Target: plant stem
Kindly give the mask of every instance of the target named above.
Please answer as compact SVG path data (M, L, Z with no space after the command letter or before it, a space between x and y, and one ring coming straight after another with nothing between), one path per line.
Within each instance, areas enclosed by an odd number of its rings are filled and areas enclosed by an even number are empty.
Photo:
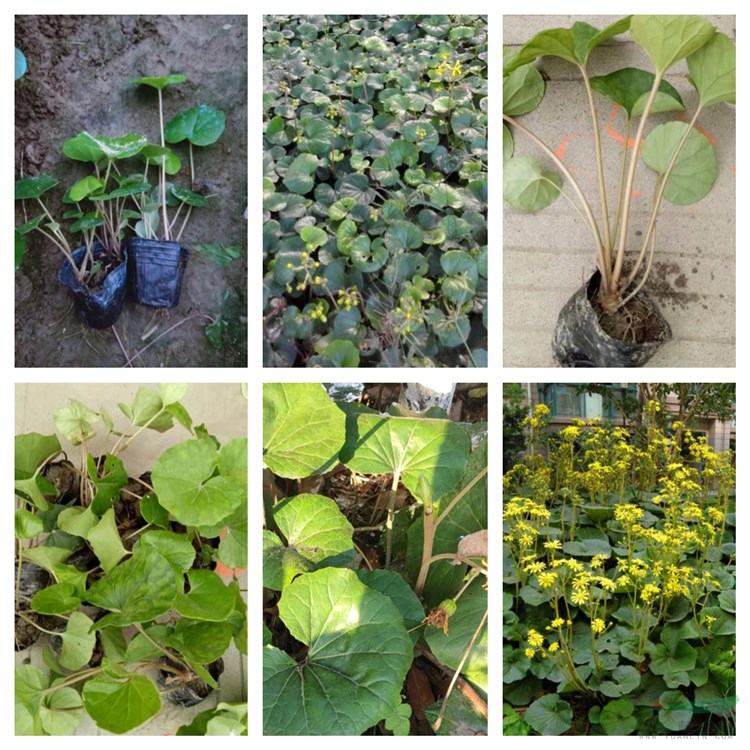
M69 686L86 679L102 671L102 667L94 667L96 668L91 668L78 673L67 678L62 682L40 691L40 695L46 695L55 691L61 688Z
M184 323L195 318L205 318L213 322L213 317L197 313L182 319L160 334L145 346L137 352L124 363L123 367L127 367L129 366L148 349L160 339Z
M460 673L469 655L487 620L488 614L488 610L486 610L466 649L454 673L442 703L440 711L436 720L432 726L433 731L437 732L442 722L449 697L451 694Z
M632 119L626 111L626 118L623 151L620 164L617 199L615 218L613 232L613 238L617 238L619 229L620 215L624 184L627 160L628 145L630 138L630 132L632 123Z
M655 197L651 215L640 253L638 258L631 271L625 288L627 288L634 279L643 262L652 234L654 230L659 209L668 180L673 170L696 121L701 111L701 106L699 105L694 115L675 150L665 171L661 178Z
M188 140L189 150L190 177L191 191L194 186L194 166L193 155L192 142Z
M393 520L394 520L396 497L398 485L400 478L400 472L396 471L394 474L387 507L386 530L386 549L385 570L389 569L392 553Z
M422 560L420 569L415 587L415 593L421 598L430 565L432 561L432 552L436 525L433 510L433 506L431 497L425 497L423 500L423 541Z
M170 661L175 662L181 665L186 669L188 673L192 673L192 669L189 665L176 655L151 638L145 631L140 623L134 623L134 626L139 633L143 636L145 640L155 648L166 656Z
M162 203L163 221L166 241L170 239L169 224L166 203L166 158L163 158L160 169L161 175L160 175ZM160 125L161 147L165 148L164 132L162 90L157 89L158 94L159 112Z
M26 622L30 624L40 631L48 635L52 636L56 636L60 635L59 633L45 629L40 626L30 618L26 617L22 612L16 611L15 614Z
M590 206L576 180L562 161L546 144L527 128L513 118L507 115L503 115L503 119L516 127L528 137L552 159L570 182L583 208L589 228L595 243L598 267L603 276L610 272L604 265L603 244L597 223Z
M597 112L593 92L585 65L579 65L588 98L593 124L595 143L595 150L602 214L602 222L604 234L604 244L603 251L604 261L607 269L611 269L611 242L609 218L605 184L600 131Z
M632 192L641 143L647 119L659 89L664 72L657 71L646 105L640 119L632 154L623 196L622 225L614 267L610 280L609 286L601 286L612 295L617 295L624 260L627 237L627 231L630 213Z

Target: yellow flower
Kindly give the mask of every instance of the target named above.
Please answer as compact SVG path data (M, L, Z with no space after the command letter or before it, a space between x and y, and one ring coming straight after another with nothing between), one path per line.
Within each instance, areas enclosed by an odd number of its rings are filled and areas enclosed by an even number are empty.
M546 569L546 563L539 561L531 563L524 568L525 572L535 574L540 573Z
M585 604L588 600L588 591L584 589L582 590L577 590L572 594L571 598L571 602L575 605L580 605Z
M545 571L540 573L537 577L538 582L541 588L545 589L553 586L557 578L557 574L553 572Z
M593 633L598 634L602 633L606 629L606 625L604 620L600 618L597 618L591 621L591 629Z
M557 642L550 644L548 649L550 653L554 653L559 650L559 646L560 647L558 642Z
M541 647L544 641L544 637L534 629L530 629L527 634L527 641L531 646L536 647Z
M562 548L562 544L560 540L549 541L544 543L544 548L550 550L558 550Z
M531 648L526 648L525 653L526 657L530 659L534 657L535 653L535 650Z
M591 565L591 569L597 569L603 566L603 564L606 560L608 556L603 554L598 554L600 555L596 555L592 558Z

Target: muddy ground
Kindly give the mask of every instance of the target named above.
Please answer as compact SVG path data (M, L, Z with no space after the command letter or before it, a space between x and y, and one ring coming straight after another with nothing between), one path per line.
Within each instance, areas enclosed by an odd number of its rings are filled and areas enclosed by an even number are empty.
M112 137L134 132L147 135L152 143L159 143L157 91L129 83L139 77L183 73L188 81L164 90L165 122L183 110L205 103L226 112L226 129L217 143L195 151L196 185L213 194L208 207L194 209L182 239L183 246L213 242L241 246L243 254L224 269L193 251L183 281L181 300L175 309L157 311L129 300L115 327L121 346L112 328L101 331L86 328L78 319L69 291L56 280L63 257L60 251L36 231L27 236L27 254L16 276L16 367L119 367L150 343L156 341L132 363L132 367L245 366L246 360L247 223L244 217L247 198L247 25L245 16L16 16L15 42L28 59L28 73L15 84L16 179L47 173L62 183L44 196L55 218L62 216L62 191L87 174L86 165L63 156L62 143L82 131ZM208 341L204 328L221 314L229 323L218 350ZM37 207L17 202L16 226L37 215ZM189 171L185 165L174 181L189 188ZM187 144L173 146L187 166Z

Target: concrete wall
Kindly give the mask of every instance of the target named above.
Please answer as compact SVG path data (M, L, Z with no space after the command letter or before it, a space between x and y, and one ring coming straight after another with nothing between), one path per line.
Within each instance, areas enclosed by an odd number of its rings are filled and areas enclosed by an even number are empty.
M53 417L53 411L68 404L69 399L77 399L95 411L103 407L114 421L116 428L125 429L129 423L118 407L118 403L132 404L140 384L17 384L16 390L15 434L34 432L49 434L56 432ZM202 423L221 442L231 438L247 437L247 401L243 395L239 384L215 384L190 384L182 402L196 425ZM156 459L169 447L190 438L190 433L177 423L172 429L164 433L147 430L132 443L122 455L126 468L135 476L151 468ZM106 449L104 437L105 430L101 421L95 426L98 435L91 440L90 449L95 455ZM79 456L79 449L73 447L57 433L63 448L72 457ZM146 387L158 389L158 385L152 384Z
M735 109L722 103L707 108L698 119L698 125L714 143L717 161L717 176L712 191L698 203L684 207L663 202L657 229L657 250L652 281L658 281L657 298L675 336L650 362L648 366L735 366ZM535 214L521 213L504 203L504 366L555 366L550 341L560 308L595 269L593 243L582 220L562 196L555 203ZM559 155L580 184L596 216L601 214L593 146L593 129L584 87L575 66L557 58L545 57L537 64L548 80L545 98L537 110L518 118ZM624 121L622 115L602 96L596 95L611 213L613 217ZM567 27L582 20L602 29L618 16L504 16L504 44L516 49L544 28ZM624 33L594 50L588 63L592 77L630 66L653 69L645 54ZM641 162L637 170L628 240L628 249L638 249L648 221L655 175ZM666 76L684 100L688 119L694 114L697 96L688 81L686 64L681 62ZM553 162L520 133L515 135L516 153L535 156L545 169L556 169ZM734 41L734 16L708 16L709 20ZM674 114L660 114L648 119L654 125L674 118Z

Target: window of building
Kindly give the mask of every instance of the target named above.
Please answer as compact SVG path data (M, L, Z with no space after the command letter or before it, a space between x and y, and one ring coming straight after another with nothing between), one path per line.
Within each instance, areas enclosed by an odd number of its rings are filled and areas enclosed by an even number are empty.
M617 400L621 400L624 392L631 397L637 396L637 386L622 386L615 384L604 386L607 390L606 398L602 393L591 393L581 390L581 384L545 384L539 386L539 396L541 401L549 406L553 417L582 418L586 419L595 418L611 419L620 414L615 406Z

